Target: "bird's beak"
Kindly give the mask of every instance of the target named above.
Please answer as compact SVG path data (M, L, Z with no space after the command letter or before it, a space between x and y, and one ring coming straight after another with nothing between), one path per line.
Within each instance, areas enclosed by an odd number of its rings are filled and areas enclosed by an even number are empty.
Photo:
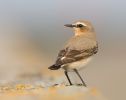
M74 28L72 27L76 27L76 25L70 24L66 24L63 26Z

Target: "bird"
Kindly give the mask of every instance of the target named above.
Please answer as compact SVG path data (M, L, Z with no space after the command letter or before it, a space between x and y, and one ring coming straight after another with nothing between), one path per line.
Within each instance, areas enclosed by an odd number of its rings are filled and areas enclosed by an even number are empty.
M68 75L68 72L75 72L80 79L82 83L85 87L87 86L83 79L82 78L78 71L85 67L91 60L94 55L98 52L98 43L96 37L95 31L93 26L90 21L84 20L79 20L71 24L65 24L64 26L68 27L73 29L74 33L74 34L68 41L65 45L59 52L57 58L55 62L52 66L48 67L48 69L53 70L57 70L61 68L64 69L64 73L66 77L67 78L70 85L74 85L73 84L70 79Z

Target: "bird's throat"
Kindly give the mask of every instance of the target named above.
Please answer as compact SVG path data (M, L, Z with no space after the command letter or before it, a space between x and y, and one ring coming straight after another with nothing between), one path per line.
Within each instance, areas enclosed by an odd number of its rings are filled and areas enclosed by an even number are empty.
M75 29L74 32L75 32L75 36L84 35L85 34L86 35L87 31L86 33L86 29L85 32L83 29L83 31L79 29Z
M82 30L77 29L75 31L74 29L75 35L76 36L86 36L84 37L90 38L94 40L96 39L96 37L95 32L90 32L86 30L80 31Z

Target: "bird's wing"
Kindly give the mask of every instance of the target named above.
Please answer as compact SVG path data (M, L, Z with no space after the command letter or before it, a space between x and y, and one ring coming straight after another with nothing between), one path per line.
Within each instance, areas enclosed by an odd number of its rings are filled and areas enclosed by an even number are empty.
M59 53L55 64L58 65L62 65L73 62L78 61L82 59L87 58L97 53L98 49L98 46L93 46L95 47L84 50L75 50L67 48L60 51Z

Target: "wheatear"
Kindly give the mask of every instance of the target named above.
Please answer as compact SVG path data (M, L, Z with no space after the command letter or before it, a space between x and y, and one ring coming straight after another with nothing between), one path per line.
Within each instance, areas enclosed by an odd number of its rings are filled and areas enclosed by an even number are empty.
M50 66L49 69L54 70L58 70L56 69L63 68L65 71L64 72L71 86L72 84L72 82L71 82L69 77L68 74L69 71L75 71L77 75L78 75L82 82L85 87L86 85L85 83L78 72L78 68L79 69L83 67L90 61L93 55L97 53L98 49L98 44L97 44L95 32L93 27L89 21L85 21L81 20L79 21L78 21L73 24L68 24L64 25L64 26L73 28L74 30L75 35L69 40L65 46L59 53L56 61L54 65Z

